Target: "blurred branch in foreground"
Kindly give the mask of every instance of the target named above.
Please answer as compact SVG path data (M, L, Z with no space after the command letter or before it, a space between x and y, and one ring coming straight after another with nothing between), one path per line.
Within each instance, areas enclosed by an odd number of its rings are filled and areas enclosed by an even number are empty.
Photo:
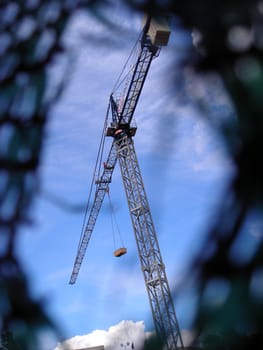
M200 335L199 344L210 349L250 349L255 339L262 345L263 303L263 253L262 249L263 227L263 174L262 170L263 128L263 43L262 39L263 29L263 2L258 0L225 1L193 0L177 0L155 4L151 1L130 1L137 9L156 15L163 13L173 14L183 26L192 31L195 50L189 52L181 63L182 72L190 72L195 79L199 79L205 85L205 77L210 74L216 75L223 83L223 87L232 105L229 117L220 119L210 106L209 95L216 87L206 85L207 95L200 96L199 91L186 89L189 103L194 103L222 139L235 170L218 205L218 212L208 213L209 220L212 224L206 241L199 254L193 261L184 285L194 288L197 301L192 328ZM182 89L185 86L184 73L180 73ZM193 279L195 283L188 283L187 279Z
M206 242L189 271L189 276L195 276L197 303L193 325L198 334L219 334L223 337L225 346L220 346L220 348L250 349L251 342L244 342L244 337L255 334L262 342L263 306L262 302L263 290L263 253L262 249L263 227L263 174L261 165L263 161L262 151L263 147L263 104L262 100L263 82L263 44L262 40L263 28L263 1L197 1L170 1L158 9L172 13L182 21L184 25L198 33L197 49L200 57L193 54L183 63L184 67L191 67L201 77L210 72L218 75L224 84L224 88L234 106L235 117L231 116L220 123L210 114L205 115L213 124L222 139L235 168L235 172L228 185L218 205L218 212L213 214L212 225ZM209 104L208 97L205 96L196 104L203 107ZM150 6L151 2L144 1L144 8L154 11ZM218 342L208 344L210 348L219 348ZM189 100L196 101L195 96L191 95Z
M12 334L19 345L19 349L29 350L46 348L43 339L48 331L55 336L61 336L59 327L55 326L45 311L45 302L32 298L27 277L16 255L16 245L20 225L31 224L32 219L30 211L36 191L39 186L38 170L41 159L41 154L50 110L53 104L58 100L66 82L63 77L54 90L48 71L59 55L67 55L63 46L63 36L70 20L78 9L93 11L98 9L102 1L63 1L18 1L1 1L0 8L0 80L1 84L0 93L0 236L0 333L5 339L5 334Z
M255 340L262 342L263 293L262 212L263 187L262 183L263 115L262 93L263 89L263 24L263 3L258 0L221 1L201 0L179 0L162 2L144 1L123 1L135 10L154 14L168 12L179 18L183 25L196 32L198 56L192 52L182 64L182 68L191 67L198 73L214 72L221 78L235 109L236 119L224 120L218 129L235 167L235 172L221 201L206 243L188 274L196 276L197 304L193 326L198 334L209 335L203 341L203 346L211 349L218 348L249 349ZM0 261L0 329L6 332L12 331L24 350L42 349L41 334L44 330L56 330L44 310L44 304L31 298L26 276L16 257L16 240L20 225L31 222L30 209L38 184L38 169L50 108L62 92L63 80L52 98L47 98L49 83L47 69L55 57L63 52L62 38L70 18L80 8L92 9L105 1L17 1L2 1L0 7L0 164L0 226L1 234ZM249 253L242 259L245 245ZM207 102L205 98L201 101L203 107ZM244 341L246 335L250 335L249 341ZM251 233L251 225L256 232ZM214 298L220 296L216 304Z

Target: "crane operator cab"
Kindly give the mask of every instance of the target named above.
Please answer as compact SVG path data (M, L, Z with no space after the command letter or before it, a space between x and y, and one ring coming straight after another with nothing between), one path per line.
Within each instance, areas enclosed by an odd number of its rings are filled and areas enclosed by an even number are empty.
M122 138L125 134L125 131L123 129L119 128L114 132L114 138L118 140L118 139Z

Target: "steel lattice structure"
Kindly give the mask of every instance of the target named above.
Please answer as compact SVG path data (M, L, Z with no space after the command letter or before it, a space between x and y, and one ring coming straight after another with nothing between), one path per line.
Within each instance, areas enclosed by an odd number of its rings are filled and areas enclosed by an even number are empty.
M176 349L183 346L179 328L169 287L164 264L162 258L152 217L143 182L141 173L135 151L134 144L132 138L124 134L120 139L115 142L116 149L124 186L133 227L139 256L154 322L157 334L167 343L167 349Z
M96 181L96 189L95 194L94 201L91 208L89 216L78 250L70 280L69 284L74 284L76 280L83 260L85 255L86 250L92 234L104 197L108 190L109 184L111 181L112 175L117 159L116 149L113 143L107 159L107 167L104 167L103 172L99 181Z
M148 20L142 34L139 53L132 74L127 92L121 99L117 99L113 94L109 97L112 115L112 121L105 131L105 135L114 138L101 176L97 180L94 200L85 229L82 235L69 284L74 284L76 280L92 233L104 198L110 183L117 159L119 163L136 241L139 256L149 300L156 332L165 345L167 350L175 350L183 348L183 344L177 319L159 246L140 170L132 138L136 132L136 128L132 123L133 115L153 58L159 54L160 46L152 42L149 34L152 25Z

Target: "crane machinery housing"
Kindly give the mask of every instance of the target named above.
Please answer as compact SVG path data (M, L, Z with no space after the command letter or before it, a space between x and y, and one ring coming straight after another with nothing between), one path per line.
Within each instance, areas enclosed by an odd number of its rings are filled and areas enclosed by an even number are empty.
M182 339L167 278L148 201L134 146L133 139L137 129L133 121L133 115L153 58L157 57L162 46L167 45L169 39L170 31L168 24L164 18L158 20L150 17L144 19L144 26L138 42L139 49L135 63L132 68L130 75L126 80L126 89L119 97L114 91L110 96L107 114L111 111L111 120L109 124L107 116L103 132L103 138L108 136L113 138L107 158L97 180L93 181L95 188L94 199L90 209L88 218L83 228L69 284L75 283L102 204L110 184L115 166L118 160L120 168L136 242L139 257L150 305L156 333L164 344L167 350L175 350L184 348ZM120 248L114 256L120 256L126 252L125 248Z

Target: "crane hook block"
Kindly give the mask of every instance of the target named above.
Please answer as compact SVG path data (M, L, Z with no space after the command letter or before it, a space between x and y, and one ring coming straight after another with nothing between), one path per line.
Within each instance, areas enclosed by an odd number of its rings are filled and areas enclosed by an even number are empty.
M116 257L120 257L125 254L127 253L127 248L121 247L114 251L114 256Z

